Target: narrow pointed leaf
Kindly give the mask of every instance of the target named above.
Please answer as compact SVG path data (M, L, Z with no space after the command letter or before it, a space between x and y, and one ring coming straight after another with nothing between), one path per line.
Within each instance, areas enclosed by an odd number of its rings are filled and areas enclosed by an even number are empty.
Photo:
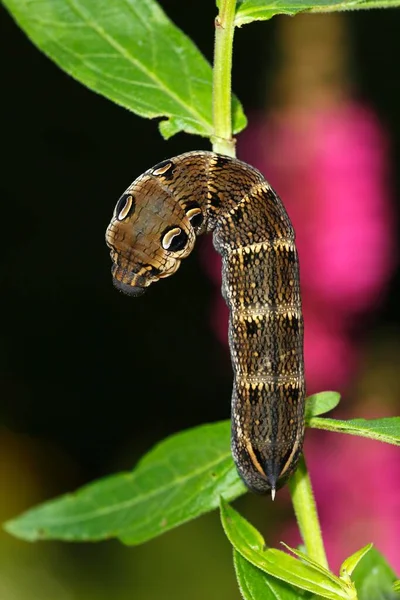
M305 564L284 552L271 548L265 549L264 541L260 533L238 513L221 498L220 508L222 525L229 540L237 552L254 565L266 573L298 588L331 600L347 599L345 600L355 599L355 590L330 572L321 573L322 567L315 569L311 564Z
M299 558L305 563L313 567L313 568L324 576L328 577L332 581L336 582L338 578L332 573L324 567L311 558L303 551L299 549L295 549L282 542L280 543L285 547L298 558Z
M238 476L230 452L230 424L226 421L192 429L167 438L146 455L132 472L118 474L88 485L74 493L66 495L37 507L6 523L5 528L9 533L26 540L51 539L86 541L116 537L128 544L139 544L213 509L218 506L220 494L224 493L227 498L234 498L244 493L245 489Z
M365 555L366 553L370 551L373 545L370 543L359 550L346 559L342 564L340 570L340 575L344 580L349 580L354 570L360 561Z
M327 392L322 392L309 396L306 401L305 415L307 421L313 417L323 414L332 410L339 404L341 396L338 392L330 391L325 391Z
M236 14L235 23L238 26L258 20L267 20L278 14L294 15L300 12L321 12L323 13L350 10L356 10L376 8L387 8L400 6L400 0L316 0L312 1L308 0L238 0L238 5Z
M270 576L249 562L238 552L234 549L234 562L236 575L240 590L244 600L299 600L299 598L306 600L316 600L316 597L306 592L303 593L293 587L274 577Z
M309 427L364 437L396 445L400 445L400 417L392 417L368 420L364 419L340 420L326 418L312 417L308 422Z
M160 117L169 119L160 126L164 136L169 137L180 130L204 136L211 136L213 132L212 117L212 68L190 39L171 22L155 0L53 0L4 0L4 4L18 24L35 45L64 70L89 88L141 116L149 118ZM234 108L234 129L237 133L245 126L246 121L239 103L235 99Z

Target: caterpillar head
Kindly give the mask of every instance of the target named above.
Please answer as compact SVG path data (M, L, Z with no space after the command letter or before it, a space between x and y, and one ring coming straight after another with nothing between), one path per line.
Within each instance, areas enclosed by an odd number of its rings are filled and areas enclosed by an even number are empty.
M106 232L106 242L109 247L113 264L112 269L113 282L116 287L128 295L140 295L153 282L171 275L177 271L182 260L189 255L194 246L195 240L203 222L202 211L196 202L181 198L182 194L174 192L174 162L165 161L147 171L133 182L122 195L116 204L112 218Z

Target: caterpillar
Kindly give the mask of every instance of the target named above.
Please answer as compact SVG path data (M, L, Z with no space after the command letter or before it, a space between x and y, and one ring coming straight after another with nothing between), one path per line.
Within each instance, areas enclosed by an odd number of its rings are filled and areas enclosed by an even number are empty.
M182 260L191 253L198 235L212 231L214 246L222 257L222 294L230 309L229 342L234 376L231 418L231 443L233 458L240 476L250 490L262 494L270 491L273 498L295 469L302 451L304 432L304 405L305 393L303 347L303 321L301 307L298 258L293 227L282 202L259 171L238 159L203 151L192 151L161 162L137 178L119 198L106 233L106 242L111 251L113 284L127 295L136 296L144 292L151 284L176 272Z

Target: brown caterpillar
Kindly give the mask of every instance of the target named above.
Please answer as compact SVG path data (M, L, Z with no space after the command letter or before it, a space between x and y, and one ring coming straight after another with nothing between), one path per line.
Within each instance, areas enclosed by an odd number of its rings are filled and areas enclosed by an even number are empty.
M106 233L106 241L111 251L113 280L116 287L127 294L138 295L153 283L176 272L181 262L193 249L197 235L212 231L215 248L222 256L222 293L230 310L229 340L234 376L232 403L232 453L240 476L249 488L258 493L271 492L273 497L296 467L302 448L304 433L304 403L303 322L301 308L298 259L293 228L282 202L258 170L239 160L209 152L195 151L183 154L157 164L135 180L117 202L111 222Z

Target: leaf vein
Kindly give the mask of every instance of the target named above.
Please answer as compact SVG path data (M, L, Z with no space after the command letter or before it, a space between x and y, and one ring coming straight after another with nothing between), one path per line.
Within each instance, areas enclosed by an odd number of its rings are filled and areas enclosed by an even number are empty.
M46 518L46 524L52 524L60 521L64 523L76 523L82 520L93 520L99 517L117 512L121 510L130 509L142 502L147 502L158 495L165 493L178 484L185 483L198 476L206 473L212 468L216 467L220 463L230 458L230 454L227 453L224 458L219 457L217 460L204 465L200 469L191 471L190 474L180 477L165 485L145 494L141 493L139 485L139 494L128 500L123 501L111 506L101 508L98 504L97 506L94 498L87 497L87 502L92 502L95 509L95 512L83 512L74 516L58 518ZM70 500L75 500L72 496Z
M175 94L173 90L167 86L165 82L158 77L134 57L115 39L110 35L92 18L86 15L82 6L76 0L66 0L72 10L98 34L100 38L105 41L116 50L129 62L139 70L146 74L149 79L155 81L158 86L178 104L184 108L188 113L193 115L194 119L202 123L206 130L211 131L211 126L197 110L192 106L183 101L179 96Z

